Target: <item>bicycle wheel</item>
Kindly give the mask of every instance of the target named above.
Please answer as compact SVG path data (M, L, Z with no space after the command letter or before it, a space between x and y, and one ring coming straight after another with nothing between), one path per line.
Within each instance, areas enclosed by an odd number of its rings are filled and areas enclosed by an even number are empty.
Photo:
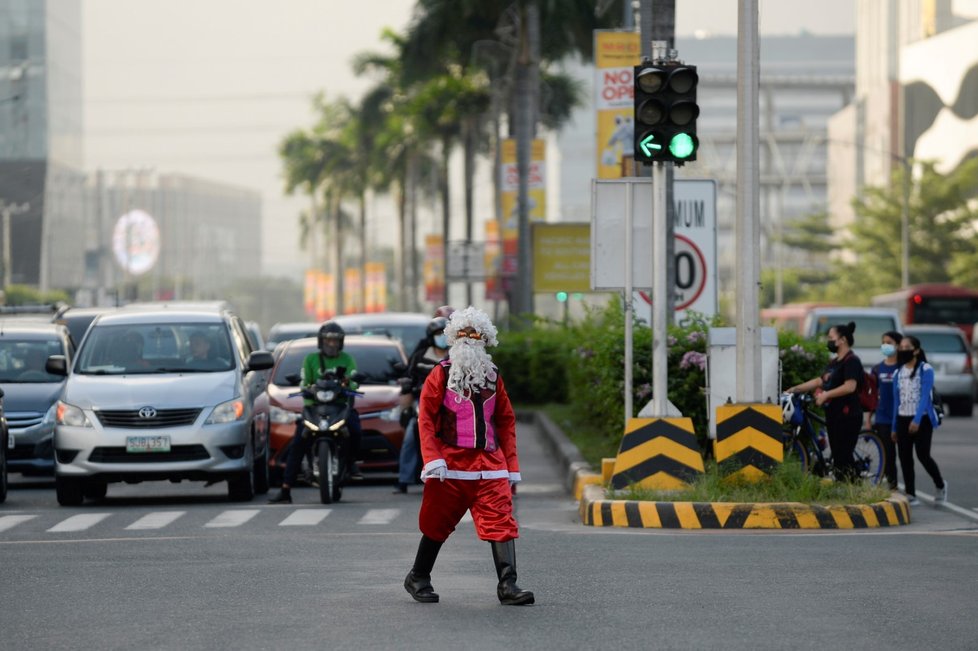
M786 462L790 459L796 459L800 464L803 472L808 472L810 466L809 455L804 444L799 439L789 439L785 444L785 452L784 456Z
M885 450L881 439L876 433L870 430L863 430L858 437L856 446L853 453L855 466L861 478L868 479L874 485L878 484L883 473L885 458Z

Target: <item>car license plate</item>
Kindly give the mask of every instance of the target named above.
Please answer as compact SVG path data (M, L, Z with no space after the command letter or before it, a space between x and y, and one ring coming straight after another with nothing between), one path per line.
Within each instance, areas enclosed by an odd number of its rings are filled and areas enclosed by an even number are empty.
M132 436L126 438L126 449L127 453L143 453L166 452L171 451L170 436Z

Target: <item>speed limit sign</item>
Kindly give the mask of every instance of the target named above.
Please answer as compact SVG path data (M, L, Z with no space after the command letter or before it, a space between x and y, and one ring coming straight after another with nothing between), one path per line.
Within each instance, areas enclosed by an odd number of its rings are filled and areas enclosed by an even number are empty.
M675 310L683 310L694 304L704 291L707 281L707 273L706 260L703 254L694 242L684 235L675 234L674 272L675 276ZM653 304L651 298L645 291L639 292L642 297L649 305Z

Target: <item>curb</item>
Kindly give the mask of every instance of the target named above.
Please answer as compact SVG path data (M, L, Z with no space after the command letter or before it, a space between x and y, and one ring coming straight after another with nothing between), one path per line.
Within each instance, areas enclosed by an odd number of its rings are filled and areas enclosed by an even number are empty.
M595 472L556 424L544 413L535 411L532 419L544 434L544 439L558 461L566 470L565 488L578 500L581 522L586 526L644 528L714 529L826 529L842 530L887 527L905 525L911 522L909 503L902 495L896 494L888 499L874 504L822 506L789 502L773 503L737 503L655 502L607 499L601 474Z

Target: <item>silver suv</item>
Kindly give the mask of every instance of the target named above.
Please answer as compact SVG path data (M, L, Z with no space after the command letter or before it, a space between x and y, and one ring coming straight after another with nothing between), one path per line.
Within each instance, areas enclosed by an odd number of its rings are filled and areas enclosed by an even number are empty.
M273 360L270 352L252 352L241 319L223 310L143 309L121 310L95 318L71 369L61 355L48 358L47 370L68 376L55 416L55 482L59 505L78 505L86 498L104 498L108 483L154 480L226 480L231 500L250 501L256 492L267 492L267 442L253 423L253 401L263 391Z

